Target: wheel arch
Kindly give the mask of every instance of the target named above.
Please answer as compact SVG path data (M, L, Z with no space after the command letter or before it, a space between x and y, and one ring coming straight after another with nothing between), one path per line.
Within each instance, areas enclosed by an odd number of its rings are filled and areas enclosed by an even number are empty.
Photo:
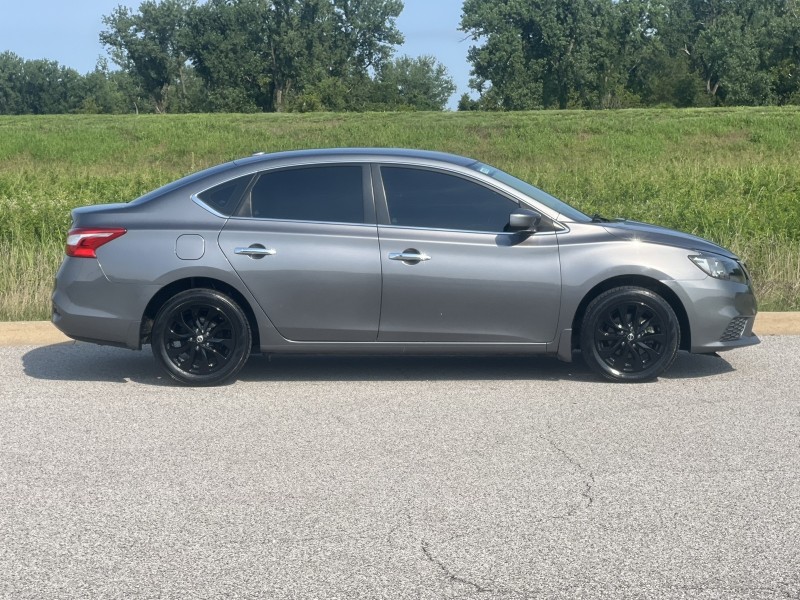
M639 275L625 275L607 279L593 287L582 299L573 317L572 324L572 349L577 349L579 345L582 322L588 305L599 295L611 289L624 286L634 286L650 290L663 298L671 307L677 316L680 330L680 350L691 350L691 328L686 310L678 296L668 287L656 279Z
M160 289L149 301L142 316L140 334L140 343L144 344L149 342L154 319L162 306L171 298L181 292L193 289L211 289L226 294L240 306L247 318L252 334L252 346L255 350L260 347L260 333L257 320L252 307L243 294L229 284L214 278L202 277L189 277L174 281Z

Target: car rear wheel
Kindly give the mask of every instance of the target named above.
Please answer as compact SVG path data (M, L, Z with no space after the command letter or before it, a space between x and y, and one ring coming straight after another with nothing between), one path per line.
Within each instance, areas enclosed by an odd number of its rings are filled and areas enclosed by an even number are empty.
M580 345L585 361L590 368L609 380L627 382L635 382L651 380L659 376L671 366L677 354L680 338L680 330L677 317L668 302L655 292L644 288L626 286L612 289L595 298L588 306L581 327Z
M159 311L154 321L151 342L154 355L161 368L173 379L186 385L203 386L220 384L236 375L248 359L252 342L252 336L247 317L237 303L224 294L210 289L194 289L179 293L166 302Z

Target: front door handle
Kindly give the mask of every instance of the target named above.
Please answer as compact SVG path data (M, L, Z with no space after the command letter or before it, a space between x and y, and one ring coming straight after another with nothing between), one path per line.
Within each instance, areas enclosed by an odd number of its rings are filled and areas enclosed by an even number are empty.
M424 253L412 248L413 249L407 249L402 252L395 252L389 253L388 258L391 260L396 260L415 264L423 261L427 261L431 260L431 257Z

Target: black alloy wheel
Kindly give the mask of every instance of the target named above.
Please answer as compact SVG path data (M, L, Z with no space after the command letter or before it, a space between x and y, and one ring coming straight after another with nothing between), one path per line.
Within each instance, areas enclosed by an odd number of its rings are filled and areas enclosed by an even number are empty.
M162 369L172 378L181 383L198 386L215 385L233 377L243 366L249 356L252 340L251 330L246 316L238 305L226 295L211 289L194 289L179 293L164 304L155 318L152 333L152 347L154 355Z
M650 380L656 378L670 367L676 357L679 345L680 333L677 318L672 308L661 296L647 289L635 287L621 287L607 291L593 300L587 308L581 328L581 349L588 366L609 380L633 382Z

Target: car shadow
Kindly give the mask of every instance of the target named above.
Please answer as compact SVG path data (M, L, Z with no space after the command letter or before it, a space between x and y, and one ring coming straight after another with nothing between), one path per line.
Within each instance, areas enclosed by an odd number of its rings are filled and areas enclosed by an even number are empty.
M588 381L593 379L591 372L581 363L567 364L553 358L509 356L331 356L272 355L252 358L238 379L249 381L421 381L449 381L462 380L485 381L495 380L506 381L534 380L549 381L567 380Z
M679 352L672 366L661 378L670 380L677 379L693 379L719 375L735 371L734 367L720 355L716 354L707 355L695 354L691 354L687 352Z
M77 381L122 383L133 381L153 385L162 385L169 384L169 380L163 377L149 352L139 352L120 348L77 342L66 342L52 345L37 347L23 355L22 360L24 372L27 376L37 379L60 381Z
M492 356L486 357L464 356L311 356L292 355L252 356L236 380L249 382L290 381L409 381L494 380L517 381L526 380L603 382L584 365L577 352L572 363L565 363L550 357ZM163 386L178 385L162 374L148 348L141 352L90 344L70 342L34 348L22 357L24 372L30 377L44 380L124 383L130 381L146 385ZM681 351L664 379L693 379L723 374L734 370L728 362L716 356L690 355Z

